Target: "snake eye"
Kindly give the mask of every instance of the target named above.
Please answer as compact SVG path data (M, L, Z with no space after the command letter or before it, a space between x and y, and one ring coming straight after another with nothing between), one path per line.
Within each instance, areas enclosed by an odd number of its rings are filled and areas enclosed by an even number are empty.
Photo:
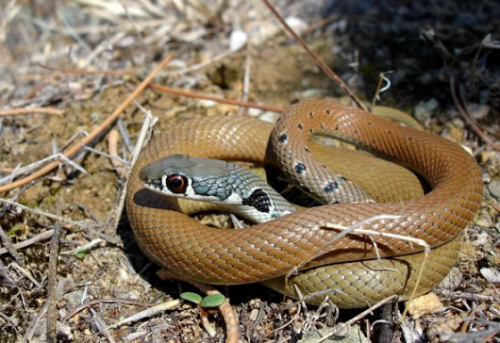
M167 177L166 182L166 184L169 190L173 193L184 193L188 184L187 179L184 175L175 174Z

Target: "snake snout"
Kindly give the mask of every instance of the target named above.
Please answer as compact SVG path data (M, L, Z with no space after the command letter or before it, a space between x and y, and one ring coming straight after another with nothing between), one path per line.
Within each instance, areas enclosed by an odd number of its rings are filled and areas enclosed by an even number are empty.
M147 167L142 168L139 173L139 177L142 182L149 182L151 179L151 171L149 166L145 166Z

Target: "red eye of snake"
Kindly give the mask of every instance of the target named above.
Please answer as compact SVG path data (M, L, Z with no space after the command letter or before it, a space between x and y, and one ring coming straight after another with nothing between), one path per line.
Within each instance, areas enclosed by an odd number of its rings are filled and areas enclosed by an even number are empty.
M175 174L167 177L166 182L168 189L173 193L184 193L186 189L188 184L187 179L184 175Z

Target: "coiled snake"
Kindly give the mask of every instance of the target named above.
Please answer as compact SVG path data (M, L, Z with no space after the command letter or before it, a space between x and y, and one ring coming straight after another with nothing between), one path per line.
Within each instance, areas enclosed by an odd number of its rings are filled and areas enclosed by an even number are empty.
M394 293L406 299L414 286L416 271L423 259L418 246L402 240L383 236L366 237L350 234L327 245L338 232L331 227L347 227L363 222L361 229L409 236L425 240L434 249L416 293L425 293L442 279L456 262L459 245L458 235L478 210L482 197L481 170L473 158L464 149L452 142L428 133L407 128L371 114L330 100L305 100L289 108L274 125L254 119L231 117L217 117L186 121L155 136L143 151L131 174L126 201L128 215L141 249L155 262L189 279L211 284L228 285L265 281L273 288L283 288L283 279L274 279L286 274L305 260L314 259L303 268L305 272L290 279L287 284L296 283L303 292L309 293L328 288L338 289L342 292L330 295L339 307L363 307ZM340 182L350 182L349 177L333 178L311 153L308 140L312 134L331 134L353 142L410 168L425 179L432 190L423 196L402 201L336 204L320 206L289 214L278 219L239 230L223 230L205 226L182 213L176 199L162 197L144 187L138 173L145 167L163 157L175 154L186 154L199 157L253 162L280 166L287 176L297 177L299 185L309 191L320 190L320 197L331 203L341 196L336 190ZM399 180L381 172L378 178L368 178L367 184L376 190L378 182L394 181L399 188ZM398 256L380 260L376 259L377 250L383 257ZM381 219L369 220L378 215L388 215Z

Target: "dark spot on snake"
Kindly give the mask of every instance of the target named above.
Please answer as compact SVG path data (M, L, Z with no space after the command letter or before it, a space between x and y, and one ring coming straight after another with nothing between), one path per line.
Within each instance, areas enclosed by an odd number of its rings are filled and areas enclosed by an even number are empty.
M303 125L299 123L298 125L298 129L301 130L303 130Z
M408 140L412 140L412 137L408 137Z
M389 130L386 132L389 134L391 134L391 131Z
M372 125L372 123L371 122L367 122L368 125Z
M285 143L286 143L286 142L288 139L287 135L283 133L283 134L280 135L278 139L280 142Z
M356 134L358 133L357 129L354 129L353 133Z
M330 113L330 110L326 109L325 112L327 115L330 115L331 111Z
M324 188L324 192L327 193L331 193L337 189L338 189L338 183L334 181L330 181Z
M312 135L314 131L314 130L312 128L309 130Z
M248 197L243 199L242 203L243 205L247 205L253 207L259 211L262 212L269 213L270 211L270 204L271 206L270 198L267 193L265 193L262 189L258 188L253 191Z
M335 127L335 130L338 130L339 128L339 126L337 124Z
M341 176L338 176L338 179L344 182L348 182L348 181L345 177Z
M309 153L310 153L310 151L308 147L306 146L305 145L304 150Z
M314 113L312 112L310 112L309 115L312 119L314 115Z
M295 171L299 174L301 174L305 173L306 169L307 169L305 165L302 163L297 163L294 167Z

